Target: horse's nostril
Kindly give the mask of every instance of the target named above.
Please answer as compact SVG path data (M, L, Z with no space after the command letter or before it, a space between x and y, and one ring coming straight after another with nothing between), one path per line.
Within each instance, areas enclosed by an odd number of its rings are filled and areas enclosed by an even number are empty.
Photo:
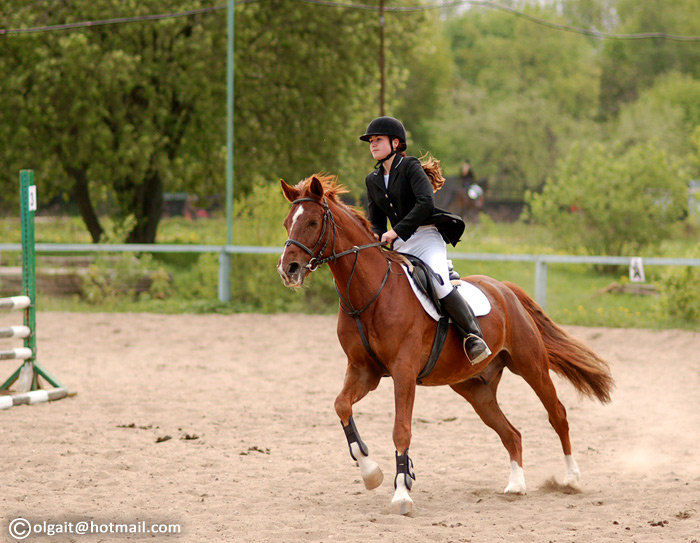
M292 263L288 265L287 273L288 275L292 275L296 273L299 269L299 264L295 262Z

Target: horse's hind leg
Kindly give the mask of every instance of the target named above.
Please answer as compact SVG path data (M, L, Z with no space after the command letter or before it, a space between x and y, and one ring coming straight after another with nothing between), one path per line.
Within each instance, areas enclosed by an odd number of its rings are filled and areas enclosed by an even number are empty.
M497 433L509 454L511 466L511 471L508 484L504 491L506 493L522 494L526 493L526 487L522 465L522 447L521 434L506 418L497 402L496 392L502 373L502 368L486 382L479 379L472 379L450 386L453 390L465 398L472 406L483 422Z
M370 391L375 389L380 381L381 375L374 374L365 369L348 364L343 387L335 402L335 409L340 419L347 439L351 457L358 462L363 480L367 489L373 489L382 484L383 474L378 464L369 458L369 452L367 447L360 437L352 416L352 405L361 399Z
M550 423L559 437L565 457L566 472L564 479L564 485L575 485L580 480L580 472L577 464L573 456L569 432L569 426L565 408L559 400L553 383L551 379L544 351L538 357L535 349L529 353L526 365L514 358L514 372L521 376L533 389L547 411ZM534 364L532 360L542 360L544 364Z

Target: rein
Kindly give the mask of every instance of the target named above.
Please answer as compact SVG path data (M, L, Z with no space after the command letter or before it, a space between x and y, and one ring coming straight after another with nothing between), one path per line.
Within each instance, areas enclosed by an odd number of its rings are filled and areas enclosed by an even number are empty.
M367 304L360 309L354 307L349 298L350 287L352 282L359 258L360 251L369 248L386 246L386 243L378 242L353 247L339 253L335 253L335 246L337 230L337 225L326 200L320 201L313 198L301 198L293 201L292 205L304 202L312 202L322 206L324 210L321 232L317 241L311 249L297 240L287 239L284 246L295 245L312 257L305 268L312 272L323 264L336 261L340 258L355 253L355 259L346 286L346 293L347 299L343 297L334 279L334 285L338 295L341 309L355 320L363 344L377 365L389 376L389 371L373 351L366 336L359 316L369 308L378 297L386 284L392 268L392 262L387 260L388 266L380 287ZM332 234L332 252L330 256L321 257L331 242ZM317 248L323 244L320 250L316 254Z

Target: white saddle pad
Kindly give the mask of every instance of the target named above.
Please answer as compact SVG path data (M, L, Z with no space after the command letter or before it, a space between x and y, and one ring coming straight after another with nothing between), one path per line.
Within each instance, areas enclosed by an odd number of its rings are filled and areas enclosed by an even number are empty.
M458 292L460 293L470 306L476 317L487 315L491 309L490 303L483 291L473 284L465 281L459 281L459 285L457 285ZM418 287L410 275L405 265L404 266L405 275L418 299L426 312L435 320L439 320L440 316L437 311L434 305L430 300Z

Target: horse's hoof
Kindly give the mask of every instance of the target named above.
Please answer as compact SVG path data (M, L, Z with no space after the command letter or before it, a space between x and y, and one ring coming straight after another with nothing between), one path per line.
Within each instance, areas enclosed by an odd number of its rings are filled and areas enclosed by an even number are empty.
M359 446L354 442L351 447L359 465L362 478L366 488L369 490L376 488L383 482L383 474L379 466L375 461L361 453Z
M372 490L378 487L382 484L384 476L382 471L378 464L372 462L373 466L370 466L361 472L364 484L367 490Z
M580 477L580 471L577 464L571 455L565 456L566 468L566 472L563 483L566 486L570 486L576 488L578 488Z
M505 494L509 494L526 495L526 487L524 483L520 484L521 483L509 483L507 487L503 490Z
M391 504L391 512L394 514L412 516L414 512L414 503L410 496L409 491L405 483L405 479L403 474L398 474L395 479L396 489Z
M412 516L415 511L414 502L410 497L406 496L405 497L397 498L392 499L391 506L391 510L392 514L397 514L407 516Z
M580 488L580 473L571 474L573 473L567 473L563 481L563 485L566 486L577 489Z
M523 468L516 462L512 460L511 465L511 472L508 485L503 492L507 494L517 494L521 495L526 494L526 487Z

